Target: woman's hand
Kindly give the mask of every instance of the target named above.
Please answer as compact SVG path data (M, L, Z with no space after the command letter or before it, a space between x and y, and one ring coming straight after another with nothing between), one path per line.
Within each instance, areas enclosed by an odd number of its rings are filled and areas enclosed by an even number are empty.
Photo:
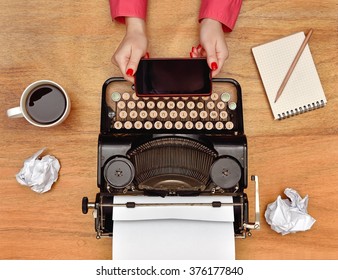
M148 40L146 34L145 20L138 18L126 17L125 21L126 23L126 32L125 36L121 42L119 46L115 52L112 58L112 62L119 67L122 74L125 79L133 83L134 83L134 75L137 69L140 59L145 56L147 52Z
M193 47L190 56L193 57L206 57L209 66L212 71L212 77L214 77L219 73L222 68L225 61L228 57L228 50L223 31L221 23L212 19L206 18L201 21L200 26L200 44L197 48Z

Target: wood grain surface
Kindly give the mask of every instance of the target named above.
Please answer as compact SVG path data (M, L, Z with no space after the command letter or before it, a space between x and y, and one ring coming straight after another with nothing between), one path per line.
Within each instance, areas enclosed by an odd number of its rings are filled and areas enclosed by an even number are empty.
M108 0L21 1L17 0L0 0L0 102L2 111L0 120L0 259L112 259L111 239L96 240L92 216L81 214L81 200L84 195L93 199L98 190L96 184L97 141L99 130L101 90L103 82L111 76L120 76L118 69L109 61L124 34L124 26L111 21ZM249 173L258 175L260 179L261 209L262 226L260 231L253 232L253 236L244 240L236 240L236 259L338 259L338 187L338 98L337 94L338 82L338 5L336 0L288 0L282 1L244 0L238 22L233 32L225 34L230 55L219 76L235 78L241 84L243 92L244 120L245 130L248 139ZM251 51L251 47L300 31L307 32L312 27L314 32L309 44L328 102L325 108L281 121L274 121ZM149 52L151 57L189 57L190 48L199 44L197 19L200 1L149 0L147 24L149 39ZM56 128L46 129L33 127L23 119L7 119L6 110L19 104L21 94L26 86L32 82L41 79L54 80L65 88L72 100L72 111L66 122ZM282 236L271 230L263 217L267 205L281 195L286 187L294 187L302 196L309 195L309 212L317 221L310 231ZM62 162L59 178L49 193L37 194L16 182L15 175L21 168L24 160L43 147L47 147L45 154L55 155ZM252 220L254 203L253 185L249 185L248 191Z

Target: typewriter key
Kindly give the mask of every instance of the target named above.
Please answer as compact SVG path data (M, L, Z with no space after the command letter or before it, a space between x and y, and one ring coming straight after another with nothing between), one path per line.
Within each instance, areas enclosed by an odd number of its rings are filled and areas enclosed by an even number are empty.
M111 97L112 101L116 102L120 101L121 97L121 94L118 92L113 92L111 95Z
M121 101L119 101L117 105L119 109L124 109L126 106L125 102Z
M228 102L230 100L231 96L229 93L225 92L226 93L222 93L221 98L222 101L224 102Z
M155 128L157 129L161 129L162 127L163 126L161 121L156 121L154 125Z
M151 110L149 114L150 118L155 119L158 115L157 111L153 110L152 111Z
M130 101L127 103L127 107L130 109L134 109L135 107L135 102L134 101Z
M179 130L183 128L183 123L181 121L177 121L175 124L175 128Z
M224 126L223 122L218 121L215 125L216 129L221 130L225 127Z
M137 121L134 123L134 127L137 129L141 129L143 125L141 121Z
M177 111L170 111L170 113L169 114L171 119L173 119L177 118L178 114Z
M237 161L229 157L224 157L216 160L212 165L210 169L210 176L213 182L218 186L226 189L234 187L239 181L242 175L241 168Z
M122 94L122 98L125 100L129 100L130 98L130 94L126 92Z
M178 103L177 101L177 108L179 109L183 109L185 105L183 101L179 101Z
M215 105L215 103L211 101L207 103L207 108L211 110L214 109Z
M215 119L219 116L218 115L217 111L212 111L209 113L211 118L214 119Z
M153 101L148 101L147 104L147 108L150 109L154 109L155 105L155 102Z
M237 108L237 104L234 102L232 101L228 103L228 106L230 110L235 110Z
M204 107L204 106L203 102L198 102L197 105L198 110L199 109L203 109Z
M124 127L127 129L131 129L132 127L132 123L130 121L126 121L124 124Z
M114 124L114 128L117 129L121 129L123 125L122 126L122 122L118 121L117 120Z
M181 119L183 119L187 118L188 114L186 111L181 111L180 114L179 113Z
M124 111L120 111L119 116L119 117L123 119L127 118L128 115L126 111L122 110Z
M166 121L164 124L165 128L167 129L171 129L173 125L174 124L170 121Z
M165 107L165 103L163 101L159 101L157 104L157 106L159 109L163 109Z
M191 101L190 100L187 104L187 108L191 110L194 109L195 105L195 103Z
M228 130L230 130L234 128L234 126L233 122L229 121L225 124L225 125Z
M218 102L217 104L217 108L221 110L225 108L225 103L223 102Z
M213 129L213 123L209 121L210 122L206 122L205 125L206 129L209 130Z
M142 110L139 114L139 116L143 119L147 118L148 114L145 110Z
M189 121L188 120L185 124L185 128L190 130L191 129L193 128L193 122Z
M196 122L195 126L197 130L199 130L203 129L203 123L201 121L197 121L199 122Z
M189 115L191 115L189 116L193 119L197 118L198 114L195 110L192 110Z
M218 94L216 93L212 93L211 98L213 101L219 100L218 99Z
M136 119L138 115L137 111L133 110L131 111L130 111L129 115L131 119Z
M204 111L201 111L199 115L200 115L200 118L205 119L208 117L208 113L207 112L203 110Z
M137 108L142 109L144 109L145 105L145 102L144 101L141 101L137 102Z
M175 108L175 103L173 101L169 101L167 104L167 108L172 110L173 109Z
M228 115L229 114L225 111L221 111L220 114L220 118L224 120L227 119Z
M163 119L167 118L168 114L167 111L163 110L162 110L159 115L161 115L159 116Z
M132 99L136 101L140 99L139 98L136 94L137 93L133 93L132 95Z
M153 124L149 121L147 121L146 123L145 121L144 127L148 130L152 128Z
M129 185L132 181L134 179L135 171L133 164L127 159L122 157L116 157L108 162L105 166L104 171L104 177L108 184L115 188L123 188Z

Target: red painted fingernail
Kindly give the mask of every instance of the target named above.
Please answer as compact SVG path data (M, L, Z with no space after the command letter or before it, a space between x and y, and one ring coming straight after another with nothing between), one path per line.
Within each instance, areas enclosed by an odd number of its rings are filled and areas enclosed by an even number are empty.
M197 50L198 49L202 48L201 44L200 44L197 46Z
M191 51L190 54L190 58L193 58L192 53Z
M133 69L129 68L126 72L126 75L129 76L133 76Z
M145 58L149 58L149 53L147 51L144 57Z
M214 71L218 69L218 66L216 62L212 62L211 64L211 68L213 72Z

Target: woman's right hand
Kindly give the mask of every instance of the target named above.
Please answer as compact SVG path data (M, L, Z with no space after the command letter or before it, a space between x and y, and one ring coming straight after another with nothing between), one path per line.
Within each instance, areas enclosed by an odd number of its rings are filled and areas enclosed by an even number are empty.
M146 34L146 29L145 22L142 18L125 17L126 27L126 32L125 36L121 42L119 46L115 52L112 58L112 62L119 67L122 74L125 79L133 83L134 83L134 75L137 69L140 59L147 55L148 40Z

